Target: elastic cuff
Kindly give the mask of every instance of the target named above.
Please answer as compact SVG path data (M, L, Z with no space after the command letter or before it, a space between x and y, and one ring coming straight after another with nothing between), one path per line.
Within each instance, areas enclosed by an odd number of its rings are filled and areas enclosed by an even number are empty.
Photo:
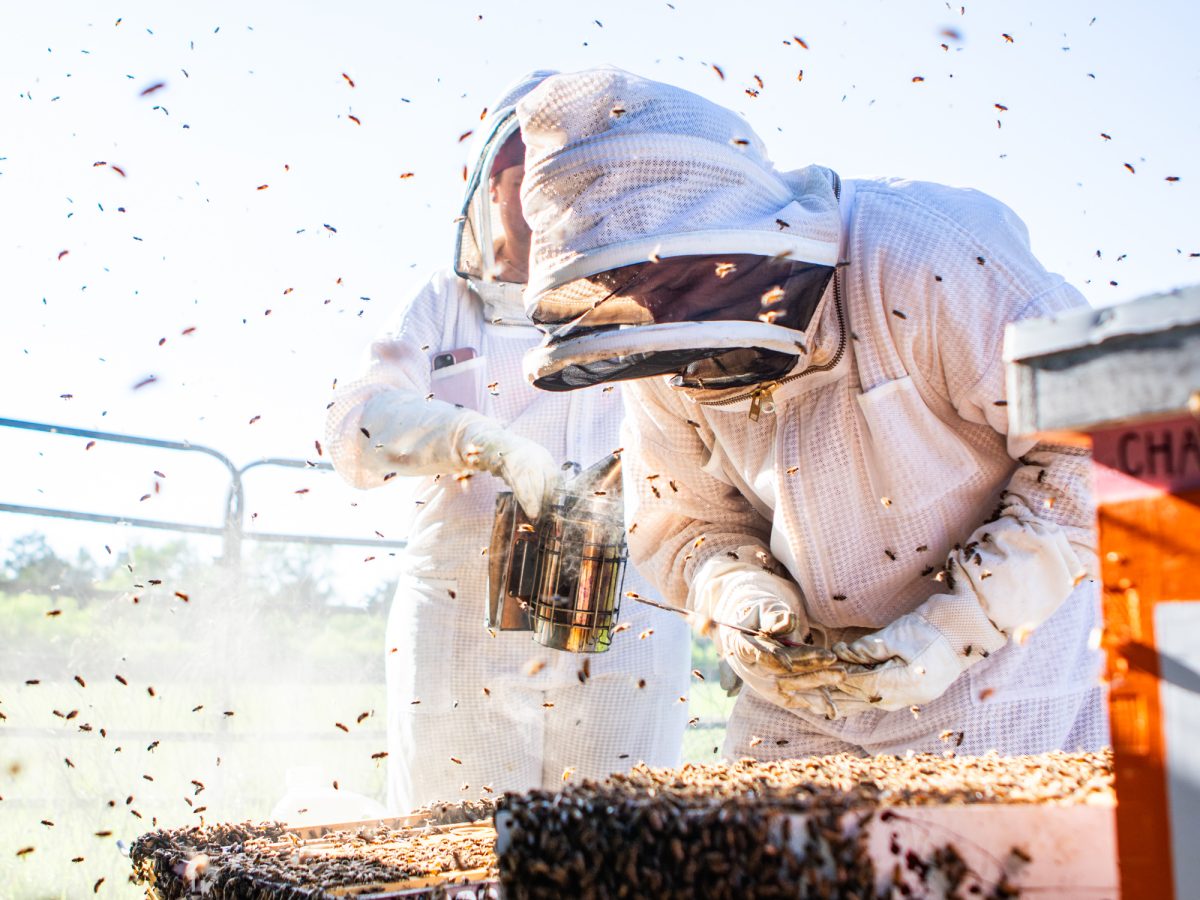
M1007 636L995 628L980 605L971 598L944 594L930 597L915 612L943 635L956 654L965 657L978 657L983 653L990 654L1007 644Z

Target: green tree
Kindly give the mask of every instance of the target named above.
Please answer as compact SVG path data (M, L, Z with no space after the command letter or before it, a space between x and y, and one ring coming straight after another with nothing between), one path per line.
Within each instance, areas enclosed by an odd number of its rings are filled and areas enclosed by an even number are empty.
M36 593L61 593L84 599L93 592L98 575L98 565L82 547L73 562L60 557L49 544L44 535L38 532L32 532L15 539L10 546L3 564L6 590Z

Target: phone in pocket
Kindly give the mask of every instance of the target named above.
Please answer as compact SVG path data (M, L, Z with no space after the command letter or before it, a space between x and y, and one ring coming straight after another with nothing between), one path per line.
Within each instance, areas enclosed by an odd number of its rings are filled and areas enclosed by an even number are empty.
M462 407L479 409L482 366L483 361L472 347L463 347L434 353L432 361L431 386L434 398Z

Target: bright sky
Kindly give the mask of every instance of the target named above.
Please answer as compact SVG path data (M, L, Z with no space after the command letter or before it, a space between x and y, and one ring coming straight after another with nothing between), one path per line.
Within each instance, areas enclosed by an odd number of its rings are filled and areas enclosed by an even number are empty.
M593 4L316 2L77 2L8 4L0 37L0 281L0 416L207 444L243 463L263 455L314 458L331 384L353 378L365 345L429 271L448 264L471 140L460 141L503 85L533 67L569 70L610 63L692 89L745 115L783 169L820 161L846 176L886 174L975 186L1004 200L1027 221L1038 256L1101 306L1200 280L1197 161L1200 157L1200 5L1188 2L994 2L952 6L938 2L610 2ZM1 431L0 501L219 523L226 483L219 467L173 454ZM360 498L334 478L260 472L248 481L248 506L263 529L397 533L404 519L398 492ZM31 528L75 534L64 525L2 515L0 546Z

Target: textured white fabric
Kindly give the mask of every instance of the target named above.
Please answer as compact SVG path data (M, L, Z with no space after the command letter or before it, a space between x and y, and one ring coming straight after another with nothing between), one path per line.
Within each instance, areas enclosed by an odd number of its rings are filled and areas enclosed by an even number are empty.
M893 745L925 733L921 721L967 719L975 706L992 701L1081 696L1095 683L1099 660L1086 644L1096 620L1096 586L1044 577L1046 558L1063 559L1059 539L1032 543L1030 553L983 559L994 534L1029 522L1066 540L1080 561L1094 560L1088 456L1068 448L1038 446L1018 461L1008 453L1000 336L1007 321L1061 311L1081 302L1076 293L1033 261L1016 218L995 201L973 192L907 182L859 182L846 236L851 265L842 273L846 326L857 338L824 381L793 384L775 394L774 412L750 423L737 405L711 406L672 393L661 380L639 382L626 388L631 402L629 497L634 498L632 551L657 577L668 598L685 598L693 571L709 555L754 539L769 545L801 586L812 619L851 641L932 600L926 614L963 654L989 615L1005 623L1026 618L1030 593L1054 613L1041 626L974 665L942 698L927 705L919 721L907 711L867 712L830 722L797 710L797 730L822 732L855 743L886 725ZM659 499L645 489L648 471L673 479L681 490ZM1100 709L1090 702L1061 709L1095 718ZM999 749L1026 753L1017 730ZM754 492L766 469L772 473L773 491ZM702 534L708 538L689 560L690 545Z
M787 174L774 171L763 145L739 116L688 92L610 67L550 77L516 105L527 152L521 203L534 234L526 309L536 321L561 322L584 311L552 293L585 276L646 260L696 254L751 252L831 265L836 262L838 232L837 211L828 170L815 167Z
M684 396L657 378L627 385L626 477L632 552L672 603L684 602L700 565L746 543L769 547L798 583L813 619L836 640L852 641L916 609L962 654L989 653L920 712L869 710L830 722L803 709L789 712L792 730L866 746L871 740L895 748L926 739L928 723L973 723L981 710L1022 703L1039 712L1028 727L977 731L1006 753L1049 749L1069 733L1097 736L1104 717L1094 690L1100 657L1087 643L1098 618L1089 458L1080 450L1008 439L1001 343L1005 324L1019 319L1052 315L1084 303L1076 291L1035 261L1023 223L1002 204L976 191L887 179L846 183L839 304L831 287L808 335L809 362L823 358L826 366L776 385L757 422L746 417L752 391L708 402L701 391ZM529 135L528 168L546 164L522 197L536 215L532 280L545 287L561 270L586 271L578 256L662 229L659 203L680 210L678 187L711 170L695 136L711 133L713 146L723 143L728 120L706 108L685 125L670 120L653 145L653 165L616 155L608 160L614 187L606 207L596 203L590 229L569 220L604 185L597 154L587 155L610 104L620 99L596 86L614 75L603 71L590 80L551 79L521 103L518 114L544 139ZM744 195L752 212L758 205L750 178L711 209L714 228L740 221L733 198ZM1005 645L994 653L970 643L989 628L1003 635ZM577 140L591 170L586 178L558 159L571 157ZM735 721L757 708L740 701ZM625 178L629 166L642 180Z
M458 461L449 458L444 474L423 477L409 508L396 508L396 523L411 523L402 563L404 573L390 613L387 638L389 745L389 807L402 812L431 801L479 795L485 785L496 791L560 784L563 767L596 776L645 760L661 766L678 763L686 714L690 643L686 623L677 616L630 602L623 604L620 619L631 627L616 635L609 652L589 656L590 679L579 682L584 656L542 648L524 632L488 632L484 626L487 556L499 479L481 472L461 481ZM402 312L396 325L371 345L363 377L340 388L329 412L327 445L337 470L355 486L394 489L397 461L376 447L375 435L404 424L372 418L371 411L390 407L385 395L423 404L432 391L431 362L437 352L473 347L481 359L473 392L475 410L515 434L544 446L554 459L588 465L617 448L622 408L618 392L598 388L564 395L535 392L519 375L521 355L538 342L535 328L491 324L465 281L447 272L436 275ZM654 596L630 566L625 587Z
M857 736L852 740L816 730L798 728L794 714L747 691L739 695L724 741L723 754L732 760L748 756L769 760L841 753L903 755L906 751L937 753L952 751L959 755L981 755L991 751L1040 753L1055 750L1095 749L1109 743L1105 699L1099 687L1078 693L976 704L968 697L969 685L964 678L951 687L952 695L913 714L906 709L885 717L875 731ZM887 721L904 721L902 729Z

